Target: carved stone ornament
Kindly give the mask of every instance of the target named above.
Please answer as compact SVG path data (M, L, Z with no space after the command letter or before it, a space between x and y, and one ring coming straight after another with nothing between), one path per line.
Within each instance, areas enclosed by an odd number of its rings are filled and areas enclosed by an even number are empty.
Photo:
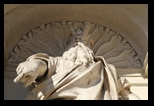
M57 99L72 100L114 100L125 99L129 100L134 99L140 99L139 97L130 91L130 84L125 78L121 77L119 78L116 73L116 68L141 68L143 63L135 50L132 46L123 36L109 28L101 25L97 25L93 23L85 22L72 21L68 21L62 20L40 25L39 27L34 28L23 35L23 36L16 45L13 50L7 61L6 71L14 73L11 77L15 78L14 82L20 82L24 83L26 87L32 84L34 87L32 91L27 95L26 99L35 100L53 100ZM18 76L15 75L15 69L17 72ZM26 73L21 75L22 71ZM30 74L27 70L31 70ZM83 35L88 37L83 38ZM31 79L28 77L34 77ZM27 77L31 80L27 80ZM25 77L22 79L23 75ZM36 72L35 74L32 72Z

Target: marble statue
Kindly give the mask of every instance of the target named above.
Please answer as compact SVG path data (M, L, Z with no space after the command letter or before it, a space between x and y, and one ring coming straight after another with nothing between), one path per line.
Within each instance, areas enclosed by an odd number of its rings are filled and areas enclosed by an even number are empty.
M16 70L18 76L14 80L15 84L19 82L23 83L25 87L34 86L32 90L27 96L24 100L141 100L138 96L131 92L129 82L123 77L117 77L116 67L114 65L107 63L103 56L95 56L92 49L94 41L89 35L89 28L87 23L84 27L73 29L73 27L67 43L67 48L62 56L53 57L45 53L39 53L29 56L26 61L19 64Z

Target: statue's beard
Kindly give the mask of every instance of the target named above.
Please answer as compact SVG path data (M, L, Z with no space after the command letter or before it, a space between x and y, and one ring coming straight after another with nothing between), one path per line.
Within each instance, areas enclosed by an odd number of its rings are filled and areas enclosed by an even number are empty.
M92 50L92 40L90 36L85 34L74 34L76 35L71 35L67 43L68 43L67 46L66 51L64 52L62 57L67 60L73 61L73 62L77 64L80 63L86 66L88 66L92 63L94 63L94 54Z

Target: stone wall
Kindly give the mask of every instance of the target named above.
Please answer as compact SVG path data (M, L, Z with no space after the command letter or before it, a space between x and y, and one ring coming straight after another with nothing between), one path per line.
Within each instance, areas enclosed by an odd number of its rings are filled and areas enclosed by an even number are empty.
M25 33L34 28L41 25L42 24L50 22L54 22L66 20L71 21L86 21L106 27L107 27L117 32L123 36L132 46L140 57L142 64L144 64L144 60L146 56L146 54L148 50L148 9L146 3L145 5L141 4L83 4L51 4L15 4L4 4L4 55L4 64L6 68L7 64L7 60L10 56L15 46L18 42L24 35ZM142 98L140 99L148 99L148 80L142 76L143 71L141 67L140 69L136 70L134 70L134 74L132 75L133 74L126 75L126 72L129 73L130 71L131 70L127 70L125 73L119 71L119 75L125 76L132 84L132 90L136 93ZM12 83L12 79L5 79L7 84L5 85L6 89L5 92L7 92L8 88L8 83ZM15 98L14 97L14 95L9 97L7 93L5 93L5 99ZM11 95L13 95L14 94L12 92ZM16 97L19 99L21 98Z

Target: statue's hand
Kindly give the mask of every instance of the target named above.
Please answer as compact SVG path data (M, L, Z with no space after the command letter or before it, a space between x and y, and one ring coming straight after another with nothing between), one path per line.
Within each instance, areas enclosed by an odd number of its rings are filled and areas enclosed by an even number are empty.
M34 81L35 81L37 77L41 77L45 72L47 70L47 66L45 62L41 60L37 59L32 59L34 60L27 61L19 64L16 70L18 76L14 79L14 81L15 83L22 82L24 85L26 87L32 84L33 82Z

